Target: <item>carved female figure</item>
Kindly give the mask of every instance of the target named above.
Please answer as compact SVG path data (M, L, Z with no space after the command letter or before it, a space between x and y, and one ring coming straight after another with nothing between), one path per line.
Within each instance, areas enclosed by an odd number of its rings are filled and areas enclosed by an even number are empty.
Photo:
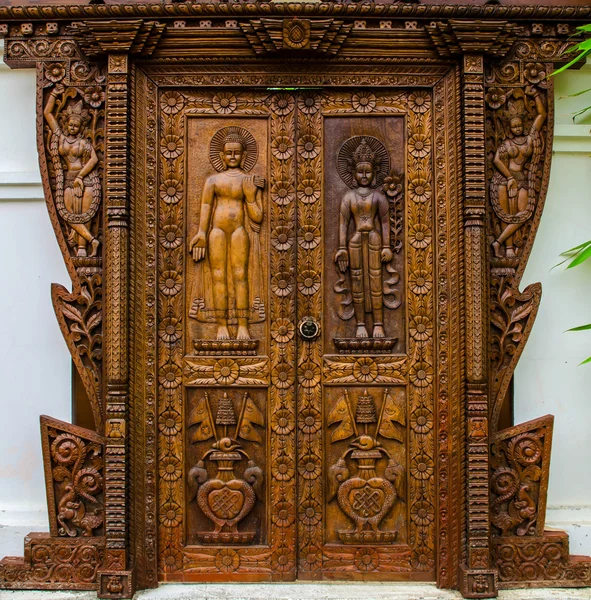
M198 233L189 243L194 260L198 262L206 258L207 253L211 273L214 313L217 324L217 340L231 339L228 327L230 316L235 316L238 325L236 338L241 341L250 339L248 327L250 308L249 277L249 268L251 245L247 224L251 231L258 237L263 217L262 191L265 186L265 178L248 174L243 167L248 159L249 133L239 128L233 127L222 130L221 149L217 156L212 157L212 164L221 172L208 176L202 190L200 221ZM232 288L235 308L229 310L229 288ZM216 137L220 137L218 132L212 141L214 149ZM250 145L255 143L253 138Z
M541 143L540 132L546 119L547 113L539 91L531 85L525 88L526 94L534 98L537 114L528 134L524 134L524 124L518 101L509 105L510 127L511 135L500 144L492 161L496 169L490 187L491 202L497 216L505 225L500 235L492 244L496 258L502 258L501 246L505 243L505 256L510 259L516 256L513 236L533 214L536 201L536 192L534 184L535 171L541 156Z
M44 110L44 116L52 132L50 143L50 153L55 171L56 188L55 193L56 206L60 215L72 229L68 240L77 247L76 254L80 257L87 256L88 244L90 244L90 257L97 256L99 241L89 230L89 223L96 214L101 201L101 191L100 182L96 168L98 164L98 157L92 144L82 133L84 126L89 118L88 112L83 108L83 101L68 105L60 114L61 125L53 112L57 97L65 91L63 85L59 84L52 89Z
M350 271L352 293L355 318L357 323L356 337L365 339L369 336L366 323L368 314L372 314L373 322L372 338L385 338L383 319L383 296L382 263L388 263L394 258L390 245L389 203L383 192L373 188L380 165L380 161L366 138L362 138L348 160L351 177L342 178L352 187L343 197L340 207L339 234L339 248L335 255L335 262L342 273ZM353 225L353 234L348 236L351 221ZM381 146L378 140L371 138Z

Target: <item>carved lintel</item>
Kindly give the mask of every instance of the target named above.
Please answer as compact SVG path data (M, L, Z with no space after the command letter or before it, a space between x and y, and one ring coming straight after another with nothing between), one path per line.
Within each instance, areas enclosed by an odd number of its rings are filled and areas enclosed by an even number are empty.
M269 360L267 356L244 357L238 356L234 358L194 356L187 356L184 361L183 384L189 386L234 385L264 386L269 384ZM180 369L171 366L161 371L160 380L163 386L173 389L179 385L181 376Z
M153 53L165 28L165 24L153 21L135 20L97 20L95 21L80 21L75 23L70 27L70 31L73 35L79 46L88 58L95 58L110 53L127 53L148 56Z
M353 27L352 23L346 24L343 20L327 19L316 19L312 20L295 18L283 19L262 18L238 23L243 31L255 52L261 54L283 50L311 50L328 54L337 54Z
M324 384L350 384L367 385L371 383L398 384L406 384L408 375L408 361L407 357L379 356L372 357L368 356L361 357L349 356L331 356L325 355L323 367ZM414 367L424 368L424 378L433 378L433 372L428 370L430 366L420 363ZM411 368L411 376L415 375Z
M515 23L500 20L472 21L462 21L450 19L446 22L435 22L425 27L440 55L446 57L462 54L476 53L485 54L497 58L503 57L508 53L517 37L523 28Z

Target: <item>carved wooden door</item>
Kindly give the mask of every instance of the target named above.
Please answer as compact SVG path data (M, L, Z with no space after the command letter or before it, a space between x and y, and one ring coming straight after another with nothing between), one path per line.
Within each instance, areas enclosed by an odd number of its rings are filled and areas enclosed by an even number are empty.
M156 146L158 169L157 265L158 379L158 502L160 579L171 581L349 578L370 579L435 579L436 526L434 286L432 99L430 90L262 90L161 88L157 94L159 122Z

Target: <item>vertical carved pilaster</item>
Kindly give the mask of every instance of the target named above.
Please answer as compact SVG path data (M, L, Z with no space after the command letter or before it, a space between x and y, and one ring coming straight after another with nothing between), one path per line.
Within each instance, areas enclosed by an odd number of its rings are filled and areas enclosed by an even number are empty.
M106 186L105 205L105 268L106 280L105 367L106 380L105 427L105 478L106 482L105 505L105 523L106 545L105 570L99 573L99 598L130 598L133 593L132 574L127 569L127 517L126 483L128 467L126 422L128 399L128 316L127 312L128 296L128 222L129 218L128 195L128 142L129 108L128 55L112 53L108 56L105 173Z
M466 564L461 566L460 588L466 598L482 598L495 597L497 592L497 572L490 568L490 541L488 480L489 472L487 356L486 347L488 323L486 284L485 212L486 200L485 159L484 58L483 54L464 54L463 59L462 85L463 89L464 137L463 142L465 156L464 175L465 189L464 212L466 283L466 371L467 379L466 434L467 544Z

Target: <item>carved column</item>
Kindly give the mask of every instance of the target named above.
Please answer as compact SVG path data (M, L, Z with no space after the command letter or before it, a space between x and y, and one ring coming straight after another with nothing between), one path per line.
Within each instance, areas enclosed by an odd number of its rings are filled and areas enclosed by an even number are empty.
M105 569L99 573L99 598L130 598L133 594L132 572L128 570L127 541L128 534L127 511L127 499L128 455L126 425L128 401L128 272L129 268L128 245L129 208L128 203L128 138L129 116L129 59L127 54L111 53L108 58L105 172L105 270L106 278L105 369L106 378L105 427L105 526L106 542Z
M487 307L485 225L486 199L485 138L484 85L484 54L463 54L462 76L464 125L463 142L465 159L464 168L464 193L466 340L466 487L467 491L466 530L466 562L460 568L460 586L463 596L469 598L482 598L495 597L497 593L497 571L490 568L489 488L488 484L489 470L487 357L488 312Z

